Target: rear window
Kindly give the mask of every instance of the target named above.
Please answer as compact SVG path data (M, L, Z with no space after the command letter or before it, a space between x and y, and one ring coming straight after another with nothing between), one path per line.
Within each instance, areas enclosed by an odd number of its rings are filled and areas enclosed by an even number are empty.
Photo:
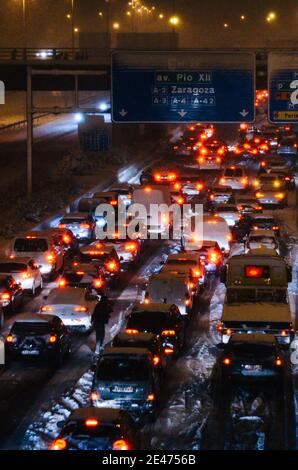
M274 237L258 236L254 236L249 238L249 242L256 243L275 243L275 239Z
M76 218L72 217L74 218L66 218L61 220L60 223L61 224L67 225L68 224L78 224L83 223L86 221L82 218Z
M137 313L139 312L133 314L128 318L127 328L137 329L144 332L150 332L155 334L159 334L163 329L167 329L173 326L173 318L169 315L165 313L157 312L151 312Z
M75 422L71 422L67 424L63 431L63 436L70 444L79 447L77 448L83 447L81 441L88 440L88 445L96 445L96 439L109 438L116 440L119 436L119 429L114 425L105 424L101 424L95 427L87 427L82 423ZM100 444L100 441L97 443Z
M102 358L99 362L97 373L97 379L105 381L130 381L135 382L148 380L149 376L149 370L147 365L143 358L127 357L117 356L119 357L106 357Z
M11 272L17 273L22 272L27 270L27 266L25 264L15 263L0 263L0 273L4 273Z
M45 335L50 333L52 329L49 323L45 322L15 322L12 328L11 332L15 334L36 335Z
M241 169L227 169L225 172L225 176L230 177L242 177L243 175L243 173Z
M260 218L253 220L253 224L257 225L260 224L275 224L274 220L265 218Z
M197 264L196 261L190 260L180 259L177 259L173 260L167 260L166 265L179 265L188 266L192 266Z
M240 344L238 345L234 345L233 349L235 353L236 356L243 356L248 358L253 359L257 357L263 358L270 357L274 354L274 348L272 345L244 344Z
M32 239L22 238L18 238L15 242L14 247L14 251L19 252L44 252L48 250L48 243L46 239L36 238Z

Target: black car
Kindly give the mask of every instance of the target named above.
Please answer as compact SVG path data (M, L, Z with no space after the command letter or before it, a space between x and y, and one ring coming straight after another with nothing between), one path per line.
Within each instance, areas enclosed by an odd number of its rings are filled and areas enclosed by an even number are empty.
M52 315L27 313L29 314L21 314L13 324L6 338L5 343L6 356L9 360L29 358L42 358L48 360L54 365L60 365L65 357L70 353L71 341L68 331L59 317Z
M247 237L251 230L252 224L252 220L250 216L248 215L243 215L239 221L232 227L232 231L233 239L234 240L238 242L243 242L244 238Z
M90 263L85 263L73 262L70 266L65 269L59 281L59 287L63 288L67 286L71 287L86 288L98 294L106 294L107 288L107 280L105 279L105 275L103 271L100 267Z
M164 304L155 304L139 304L135 306L128 318L126 329L127 331L146 332L151 332L160 337L162 344L164 354L168 356L178 354L184 344L185 332L185 323L183 318L180 313L179 309L176 305Z
M96 407L101 407L105 401L112 401L117 408L128 409L138 415L144 415L155 417L159 396L160 380L159 375L154 365L152 354L148 350L143 348L105 347L103 353L99 358L97 363L93 381L91 396L91 404Z
M280 224L276 219L276 218L270 215L255 215L251 217L251 230L265 230L274 231L276 235L280 235Z
M88 450L92 451L101 450L110 450L121 451L140 450L140 442L139 433L133 420L129 414L122 410L107 408L99 408L87 407L85 408L80 408L74 411L63 425L58 437L54 441L50 447L50 450Z
M286 361L285 356L274 335L268 334L233 334L227 344L220 344L219 347L224 350L223 354L220 360L222 367L222 372L224 377L229 377L233 376L238 378L247 379L263 379L267 380L280 377L285 372L286 366Z
M22 304L24 297L24 292L20 284L16 282L12 276L4 274L2 276L0 273L0 305L4 311L10 313L14 311L18 307Z
M147 349L151 352L153 359L154 364L157 369L162 370L166 365L165 356L163 353L162 343L159 337L152 333L135 332L134 330L126 330L120 332L113 340L111 344L112 347L116 347L143 348Z

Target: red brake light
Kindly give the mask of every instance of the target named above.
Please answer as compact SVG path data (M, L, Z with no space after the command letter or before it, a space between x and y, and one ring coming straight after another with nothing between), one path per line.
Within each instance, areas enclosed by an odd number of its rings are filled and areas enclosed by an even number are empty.
M49 340L49 342L53 344L57 342L57 336L55 335L50 335Z
M127 242L125 245L125 250L129 252L133 252L138 250L137 249L138 246L136 242Z
M116 200L111 200L110 203L110 205L115 206L119 205L118 204L118 201Z
M85 420L85 426L88 427L97 427L99 424L99 420L95 418L89 418Z
M155 400L155 396L154 393L149 393L147 396L147 401L154 401Z
M223 364L226 365L226 366L231 364L231 359L229 358L224 358L223 360Z
M101 279L95 279L94 282L94 286L97 288L99 288L103 286L103 280Z
M83 229L90 229L91 228L90 224L86 223L82 223L81 225L80 223L80 227Z
M245 269L245 276L249 278L259 278L263 277L264 272L264 268L260 266L246 266Z
M59 287L65 287L67 284L66 279L63 278L59 280Z
M11 297L10 293L3 293L1 296L2 300L10 300L11 298Z
M113 450L124 451L133 450L131 444L127 441L123 439L122 439L115 441L113 444Z
M16 340L16 338L12 335L11 334L6 337L6 342L10 344L14 343Z
M113 272L117 271L118 267L117 262L113 260L114 261L109 261L106 266L106 267L109 272Z
M137 334L140 332L136 329L127 329L124 331L128 334Z
M91 401L95 401L99 400L100 396L98 392L95 390L93 391L92 391L90 396L91 400Z
M164 350L164 354L166 355L170 355L174 353L174 349L169 347L166 347Z
M161 334L163 336L175 336L176 334L175 330L163 330Z
M275 361L275 365L279 367L282 365L283 361L279 358L278 357Z
M159 356L154 356L153 358L153 362L156 367L159 363L160 365L161 360Z

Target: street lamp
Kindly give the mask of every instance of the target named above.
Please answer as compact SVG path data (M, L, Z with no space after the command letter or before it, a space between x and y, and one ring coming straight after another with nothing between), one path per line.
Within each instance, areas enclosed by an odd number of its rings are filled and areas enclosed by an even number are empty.
M245 15L241 15L240 18L243 22L246 18L246 16Z
M271 12L267 15L266 19L267 23L268 21L269 23L274 21L274 19L275 21L277 16L275 12Z
M224 28L228 28L229 26L229 24L228 23L224 23L223 27L224 25Z
M180 21L179 17L175 16L171 16L169 19L169 23L175 27L180 23Z
M118 22L114 22L113 25L113 29L118 30L120 28L120 24Z

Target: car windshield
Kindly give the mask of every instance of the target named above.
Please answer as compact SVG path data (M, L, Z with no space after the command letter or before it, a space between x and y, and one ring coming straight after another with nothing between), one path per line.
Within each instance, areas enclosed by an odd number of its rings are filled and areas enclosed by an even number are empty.
M18 238L15 242L14 247L14 251L19 252L44 252L48 250L48 244L46 239L38 238Z
M225 172L225 176L228 177L242 177L243 175L243 173L241 169L227 169Z
M105 381L126 381L135 382L144 381L148 380L149 376L149 371L147 363L145 362L143 358L133 357L124 357L120 355L113 357L103 357L99 362L97 372L97 379Z
M275 241L274 237L256 236L252 237L250 237L249 240L250 243L259 243L270 244L275 243Z
M34 335L46 335L50 333L51 331L51 327L49 323L45 322L23 322L19 321L21 322L15 322L11 330L11 333L15 334Z
M0 273L6 273L8 272L19 273L27 270L27 266L25 264L17 263L0 263Z
M136 330L150 332L155 334L159 334L162 330L170 328L173 326L173 320L170 315L160 312L153 312L149 311L151 312L146 312L134 313L128 318L127 328L138 329Z

